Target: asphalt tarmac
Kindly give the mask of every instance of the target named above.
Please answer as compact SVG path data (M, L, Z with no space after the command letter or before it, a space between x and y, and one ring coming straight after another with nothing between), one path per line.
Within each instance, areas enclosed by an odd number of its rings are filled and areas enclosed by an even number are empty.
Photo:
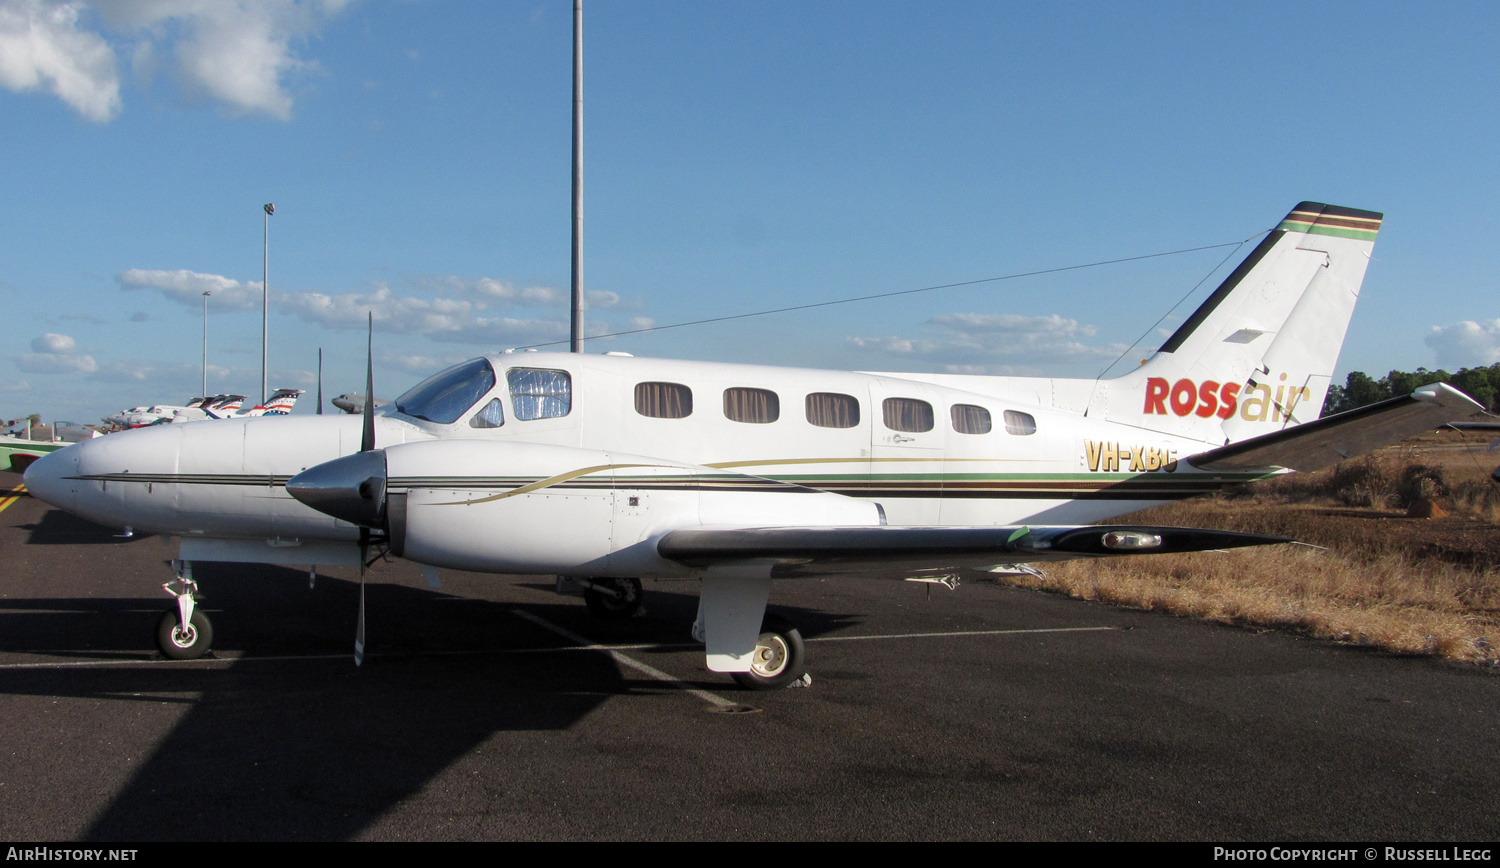
M812 686L765 693L740 690L728 677L709 672L687 633L698 604L694 582L646 582L647 614L624 623L593 619L580 598L555 595L548 577L499 577L442 571L443 589L431 590L411 563L378 563L367 577L369 658L357 669L351 659L359 585L352 569L321 574L311 590L305 570L259 566L200 564L197 574L216 632L214 660L169 662L154 651L153 627L171 600L161 589L177 547L146 536L124 539L22 496L0 513L0 841L682 839L918 840L1491 841L1500 839L1500 676L1489 670L1139 612L977 581L956 589L842 579L777 582L771 604L807 636ZM19 476L0 472L0 489L18 486Z

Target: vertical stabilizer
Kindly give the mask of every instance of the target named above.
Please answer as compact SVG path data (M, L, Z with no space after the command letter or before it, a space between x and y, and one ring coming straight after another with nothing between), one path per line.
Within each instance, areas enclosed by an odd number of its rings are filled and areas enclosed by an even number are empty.
M1272 231L1142 367L1103 384L1095 403L1110 420L1211 441L1235 441L1318 418L1381 222L1380 213L1303 201Z
M298 398L305 391L298 389L278 389L267 401L265 405L258 406L242 414L246 416L273 415L286 415L290 413Z

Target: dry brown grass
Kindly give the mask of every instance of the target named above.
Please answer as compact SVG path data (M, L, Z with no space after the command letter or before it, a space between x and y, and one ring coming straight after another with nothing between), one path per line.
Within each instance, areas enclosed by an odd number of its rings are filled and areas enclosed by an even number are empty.
M1470 451L1458 455L1448 442L1441 449L1424 452L1407 447L1317 474L1269 480L1234 496L1188 501L1127 516L1112 522L1209 527L1291 536L1310 544L1261 547L1222 552L1069 561L1048 566L1045 577L1013 577L1004 581L1090 599L1232 624L1292 630L1320 638L1500 666L1500 490ZM1454 515L1440 520L1405 518L1404 506L1417 497L1433 497Z

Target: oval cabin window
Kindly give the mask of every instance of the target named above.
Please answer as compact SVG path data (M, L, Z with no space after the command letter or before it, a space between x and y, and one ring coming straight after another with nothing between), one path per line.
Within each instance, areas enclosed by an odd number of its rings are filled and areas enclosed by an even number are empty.
M860 412L858 400L850 395L838 393L811 393L806 396L805 408L807 421L814 426L826 428L855 428L860 422Z
M934 414L931 405L925 401L907 398L886 398L883 403L883 422L888 429L896 431L918 433L930 431L934 428Z
M988 434L992 429L992 418L990 412L985 408L977 405L958 404L951 406L951 418L954 431L963 434Z
M757 388L729 388L724 391L724 414L726 418L738 422L763 424L777 421L779 417L779 398L775 392Z
M662 382L646 382L635 385L635 406L638 413L646 417L675 419L690 416L693 410L692 392L689 387L681 384Z
M1008 433L1014 435L1030 435L1036 433L1036 423L1034 417L1030 414L1018 411L1006 410L1004 414L1005 429Z

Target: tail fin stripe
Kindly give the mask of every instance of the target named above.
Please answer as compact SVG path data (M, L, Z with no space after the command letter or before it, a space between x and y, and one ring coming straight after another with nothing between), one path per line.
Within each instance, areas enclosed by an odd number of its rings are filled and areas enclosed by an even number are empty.
M1381 226L1383 213L1325 205L1318 203L1305 202L1298 205L1277 228L1281 230L1304 232L1309 234L1328 235L1359 240L1373 241Z

